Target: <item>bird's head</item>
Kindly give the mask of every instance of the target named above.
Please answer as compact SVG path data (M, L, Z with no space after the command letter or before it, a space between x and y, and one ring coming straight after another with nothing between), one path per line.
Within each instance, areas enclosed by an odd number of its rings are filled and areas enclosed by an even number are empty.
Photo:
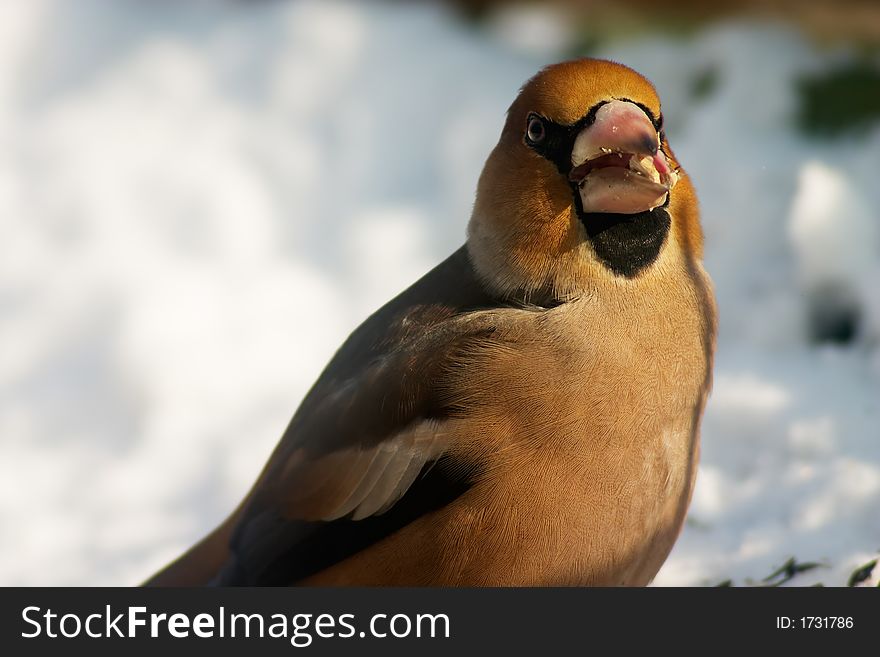
M572 298L584 293L598 275L634 279L654 267L663 267L663 253L677 247L691 257L700 257L702 241L694 193L690 183L670 149L663 130L660 102L652 84L630 68L605 60L581 59L548 66L525 84L509 110L499 142L487 160L479 182L475 206L468 230L468 251L481 278L497 294L529 300Z

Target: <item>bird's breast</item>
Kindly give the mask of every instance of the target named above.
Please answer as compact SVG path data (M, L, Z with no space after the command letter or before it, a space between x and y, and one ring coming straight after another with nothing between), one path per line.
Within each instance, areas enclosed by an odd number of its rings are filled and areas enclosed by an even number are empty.
M534 352L528 359L531 384L520 389L521 397L510 425L509 444L499 453L507 455L508 489L518 497L511 505L533 509L521 516L546 519L534 546L546 559L534 580L555 584L644 584L650 581L665 559L682 526L694 484L698 457L698 423L707 392L708 355L704 318L699 307L686 292L665 300L665 308L642 296L628 304L618 296L613 306L595 297L564 311L547 328L547 340L531 346Z

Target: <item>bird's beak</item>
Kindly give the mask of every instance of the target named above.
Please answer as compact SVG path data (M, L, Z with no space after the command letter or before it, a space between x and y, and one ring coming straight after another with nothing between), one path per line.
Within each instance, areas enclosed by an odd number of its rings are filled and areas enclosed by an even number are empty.
M612 100L598 108L594 123L580 132L574 142L571 156L572 168L568 177L577 186L584 212L632 214L650 210L663 204L678 178L677 173L671 169L661 148L658 132L643 110L631 102Z

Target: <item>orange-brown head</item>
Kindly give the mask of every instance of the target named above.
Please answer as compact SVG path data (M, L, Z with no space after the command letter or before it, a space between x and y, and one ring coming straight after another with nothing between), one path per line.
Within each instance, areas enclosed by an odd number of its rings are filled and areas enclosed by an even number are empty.
M490 155L480 178L473 214L468 229L468 251L483 281L498 295L525 300L568 299L587 292L594 277L611 275L633 280L658 265L665 249L681 249L686 257L701 258L702 238L693 188L670 149L663 132L660 102L652 83L628 67L610 61L583 58L546 67L525 84L509 110L499 142Z

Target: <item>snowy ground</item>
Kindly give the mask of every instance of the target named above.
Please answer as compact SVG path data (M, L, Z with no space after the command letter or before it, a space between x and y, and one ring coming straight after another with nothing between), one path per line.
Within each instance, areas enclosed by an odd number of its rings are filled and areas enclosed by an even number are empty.
M558 59L568 36L564 22L507 14L485 34L461 24L441 9L332 2L241 3L33 0L0 6L0 584L135 584L216 524L244 494L306 390L341 340L366 315L461 243L479 169L499 133L504 111L521 83L545 63ZM688 526L656 582L665 586L760 579L791 556L828 565L791 582L838 584L880 549L880 189L880 129L856 139L812 143L793 130L793 78L847 57L846 51L820 52L792 32L760 26L730 25L705 30L686 42L662 37L615 43L597 53L627 63L654 80L663 98L670 142L694 179L701 199L707 239L706 264L716 283L722 322L714 391L705 419L703 461ZM841 300L862 312L861 333L847 346L815 346L807 339L810 307L829 308ZM718 88L698 101L687 90L710 67Z

